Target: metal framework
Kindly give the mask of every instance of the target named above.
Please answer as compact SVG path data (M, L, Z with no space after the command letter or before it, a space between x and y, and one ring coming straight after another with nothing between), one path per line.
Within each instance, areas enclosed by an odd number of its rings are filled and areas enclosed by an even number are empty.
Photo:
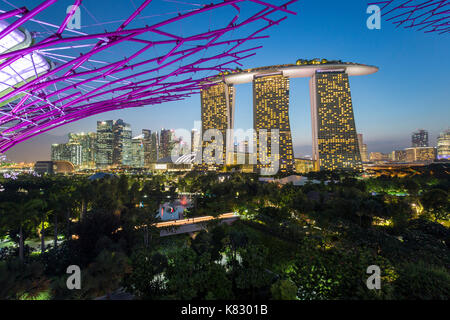
M369 2L369 5L377 5L381 6L381 12L388 22L390 21L398 27L402 26L407 29L411 28L419 31L423 31L426 33L432 33L445 34L450 32L450 0L406 0L390 0L386 1Z
M204 5L193 4L197 8L174 14L169 18L152 25L134 26L140 23L139 15L153 0L146 0L114 30L90 34L66 28L83 0L75 0L74 5L59 26L35 19L37 15L52 6L58 0L46 0L34 8L15 8L9 11L0 10L0 22L5 22L0 33L0 41L17 30L23 30L24 24L36 23L51 31L39 41L40 33L34 32L35 41L28 46L15 50L0 50L0 76L3 71L20 78L21 84L0 83L10 88L0 96L0 152L4 152L19 143L32 137L66 124L97 114L113 110L151 105L183 99L198 92L205 80L218 73L234 71L233 66L242 66L240 60L255 55L254 51L262 46L246 48L241 47L249 41L268 37L258 34L288 18L283 14L296 14L287 7L298 0L293 0L278 4L257 0L230 0ZM34 69L33 77L25 78L14 68L24 58ZM230 16L225 25L211 27L207 25L208 19L203 19L204 15L226 17L225 12ZM200 31L192 35L186 35L183 27L177 34L174 25L191 21ZM38 70L37 61L39 57L53 66L47 70ZM126 46L129 56L118 58L119 46Z

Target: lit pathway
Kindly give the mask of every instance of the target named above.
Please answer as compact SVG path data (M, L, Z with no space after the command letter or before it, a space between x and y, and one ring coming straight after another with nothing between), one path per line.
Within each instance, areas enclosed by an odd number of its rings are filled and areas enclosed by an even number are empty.
M160 233L161 237L174 235L178 234L189 233L199 231L206 228L206 222L210 221L215 219L222 220L221 223L231 223L240 218L236 213L226 213L218 216L219 217L207 216L177 220L156 223L155 226L163 229Z

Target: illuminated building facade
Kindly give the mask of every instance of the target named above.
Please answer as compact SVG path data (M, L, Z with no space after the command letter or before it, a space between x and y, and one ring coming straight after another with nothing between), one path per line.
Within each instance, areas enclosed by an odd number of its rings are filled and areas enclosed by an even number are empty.
M151 130L146 129L142 129L142 136L143 150L144 156L143 154L144 162L145 166L148 166L150 163L151 142Z
M409 148L405 149L406 153L407 162L431 162L435 160L436 158L436 148L432 147L417 147L413 148Z
M72 143L68 143L60 144L53 144L51 147L51 161L69 161L75 166L79 167L82 163L82 146L78 143Z
M383 153L379 152L371 152L370 155L370 161L375 162L382 162L389 161L390 159L390 155L388 154Z
M268 160L260 158L259 152L271 156L270 130L279 130L280 135L278 160L280 172L293 171L295 164L289 118L289 83L291 78L310 78L311 107L313 134L313 156L317 170L330 170L339 169L362 170L362 159L368 161L367 148L360 136L360 148L356 131L349 82L349 76L358 76L372 74L378 71L377 67L348 62L313 59L312 61L300 60L295 64L279 65L255 68L244 70L238 69L211 78L201 90L202 134L209 129L217 129L222 131L225 142L223 148L223 160L231 164L226 157L231 156L231 160L235 159L234 141L233 137L226 137L225 129L234 129L234 115L235 85L253 82L253 121L256 137L250 138L252 143L251 160L247 163L256 163L256 169L265 169L271 165ZM259 143L261 129L267 129L269 141L263 144ZM202 141L203 152L211 142ZM209 155L203 154L203 164ZM218 166L210 166L209 169L216 169ZM265 144L267 150L262 149Z
M209 129L215 129L221 132L223 141L222 142L222 154L217 155L213 153L211 154L205 152L205 148L214 146L215 144L219 142L216 137L211 137L210 141L203 140L202 145L203 155L202 168L212 168L216 169L223 166L227 162L226 155L227 150L233 151L233 147L230 140L227 136L227 129L232 129L234 125L234 104L235 100L234 95L234 86L221 82L216 84L206 87L201 90L201 110L202 132L203 136ZM216 163L215 159L216 157L220 158L222 162L222 165ZM232 159L228 161L232 163Z
M81 167L86 168L94 168L95 166L96 152L95 148L96 148L96 132L90 132L88 133L69 133L69 143L72 143L81 145Z
M114 165L131 165L131 145L132 133L131 128L129 124L124 122L122 119L119 119L113 123L113 157L112 155Z
M298 173L306 173L316 171L316 168L315 161L311 159L296 158L295 161L295 172Z
M289 118L289 79L281 74L277 75L259 76L254 78L253 83L253 101L254 99L253 112L254 128L256 132L256 139L255 143L257 155L257 169L270 166L266 164L268 162L266 157L272 157L273 160L278 161L280 172L294 171L294 159L292 141ZM272 152L271 144L273 138L271 132L274 128L279 130L279 149L278 154ZM267 142L263 143L259 140L261 136L260 129L267 129Z
M424 130L418 130L417 132L413 132L411 139L412 141L412 147L427 147L429 146L428 131Z
M145 163L145 152L144 135L141 135L136 137L132 138L131 143L131 166L136 167L144 167Z
M96 148L97 152L96 163L96 167L99 168L106 167L112 165L113 161L113 123L112 119L107 121L97 121L97 135Z
M407 154L406 150L393 150L392 153L391 157L392 161L399 162L406 162L407 160Z
M318 70L312 77L310 81L311 99L312 126L313 130L313 150L314 160L318 160L320 170L350 169L351 170L362 170L361 155L358 144L358 139L356 131L348 75L345 71L324 71Z
M159 158L159 133L157 132L153 132L151 135L150 148L149 163L155 163Z
M437 158L440 159L450 159L450 129L447 130L441 133L437 140Z
M171 156L171 152L174 144L173 137L174 131L169 129L161 129L160 135L159 148L159 154L158 159L170 157Z

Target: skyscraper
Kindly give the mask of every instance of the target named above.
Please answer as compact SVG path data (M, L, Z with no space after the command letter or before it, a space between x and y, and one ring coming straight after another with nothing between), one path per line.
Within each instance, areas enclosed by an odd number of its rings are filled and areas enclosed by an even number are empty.
M450 129L447 129L447 130L441 133L437 140L437 158L440 159L450 159Z
M78 167L82 165L82 147L79 143L69 142L70 143L58 144L53 144L51 147L51 161L70 161L73 165Z
M69 143L76 143L81 145L81 166L85 168L91 168L95 167L95 161L96 153L95 149L96 141L96 133L92 132L87 133L69 133Z
M360 150L361 156L361 158L362 162L366 162L368 161L367 146L368 145L364 144L363 138L363 134L358 134L358 145Z
M266 158L270 157L279 163L279 171L284 172L293 171L294 167L294 159L292 141L289 118L289 79L281 74L274 75L260 76L255 76L253 80L253 112L254 128L256 131L256 139L255 143L257 154L257 169L270 166ZM274 128L279 130L279 148L278 155L272 151L272 139L275 138L271 132ZM267 129L267 142L261 142L261 129Z
M310 80L311 100L311 105L313 136L313 152L314 160L318 160L320 170L350 169L355 170L362 170L361 154L359 149L352 104L348 75L345 71L325 70L317 70Z
M149 163L154 163L160 158L159 153L160 146L159 141L159 134L158 132L154 132L151 134L150 149L150 154Z
M119 119L113 123L113 152L112 161L114 165L131 165L131 143L132 133L130 125L126 123L121 119Z
M70 159L70 154L69 149L68 149L66 144L64 143L62 144L52 144L51 147L51 160L53 161L57 161L61 160L68 161L69 157Z
M145 152L144 135L140 135L131 139L131 166L136 167L144 167L145 163Z
M210 140L212 141L203 141L202 145L203 151L203 163L215 163L215 157L219 157L224 165L227 162L226 155L227 146L232 149L232 141L227 136L227 129L233 128L234 124L234 86L221 82L205 88L201 89L201 110L202 132L203 136L209 129L217 129L222 135L223 142L222 147L222 155L209 154L205 154L204 150L212 144L217 145L218 141L215 137ZM212 167L221 167L216 164Z
M114 142L113 133L113 123L112 119L107 121L97 121L97 139L96 148L97 152L96 163L96 167L101 168L106 167L112 165L113 161L113 140Z
M310 83L314 164L320 170L348 169L353 170L362 170L362 158L367 158L367 148L364 143L359 147L356 131L348 77L372 74L378 71L377 67L336 60L319 59L307 60L299 59L296 64L290 64L261 67L220 74L207 82L201 92L202 131L203 137L202 147L203 153L203 169L217 169L217 166L205 166L206 162L211 163L217 158L231 164L233 157L233 145L235 136L242 135L240 131L233 132L233 136L227 137L226 129L234 129L234 105L235 85L253 82L254 128L257 134L251 138L251 156L249 162L256 165L257 169L275 168L270 164L271 160L279 160L281 172L293 170L294 162L289 116L289 82L291 78L300 78L311 77ZM279 130L279 144L278 159L263 159L263 154L270 155L271 141L270 130ZM206 133L210 129L217 129L221 131L224 143L219 151L212 138L210 142ZM260 139L265 130L269 135L269 142ZM218 157L212 152L205 153L205 150L224 153Z
M412 133L412 147L428 147L429 145L428 135L428 131L421 129L417 131Z
M159 158L164 158L169 157L171 156L171 152L174 144L173 137L174 131L169 129L161 129L159 145Z
M149 166L149 165L151 162L151 130L146 129L142 129L142 137L144 158L144 162L145 166Z

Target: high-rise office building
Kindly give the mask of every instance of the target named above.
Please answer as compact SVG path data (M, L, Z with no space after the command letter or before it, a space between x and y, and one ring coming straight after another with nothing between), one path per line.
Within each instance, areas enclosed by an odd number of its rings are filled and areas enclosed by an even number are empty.
M343 71L329 71L323 70L315 72L310 81L311 99L312 126L313 132L313 152L314 160L319 161L319 166L320 170L330 170L341 169L362 170L361 154L359 149L354 117L348 74Z
M214 164L209 167L221 167L216 163L215 158L219 157L224 165L227 161L226 156L226 152L228 149L232 152L232 142L228 136L227 138L227 129L233 128L234 124L234 105L235 101L234 94L234 86L221 82L205 88L201 89L201 110L202 132L203 136L209 129L216 129L222 134L222 146L216 146L219 142L216 137L211 137L211 141L203 141L202 145L203 163L205 168L207 167L206 163ZM209 146L215 150L220 148L222 154L220 155L205 153L204 150ZM231 162L232 158L227 160Z
M131 166L136 167L144 167L145 163L145 149L144 136L143 134L136 137L132 138L131 143Z
M447 130L441 133L437 140L437 158L440 159L450 159L450 129Z
M62 144L52 144L51 147L51 160L54 161L60 161L58 160L68 161L68 160L70 157L69 149L68 149L66 144L64 143Z
M253 80L253 112L254 128L256 132L256 141L255 141L257 161L257 169L266 168L271 166L270 161L267 159L271 156L274 161L279 161L279 172L288 172L294 170L294 158L292 141L289 118L289 78L278 73L277 75L255 76ZM276 150L272 150L272 141L275 137L270 130L279 129L279 140L274 142L279 144L278 154L276 154ZM261 129L267 130L267 141L263 142L261 139Z
M112 161L114 165L131 165L131 145L132 133L130 125L126 123L121 119L119 119L113 123L113 152Z
M96 159L96 164L97 168L101 168L106 167L112 165L113 161L113 143L114 139L113 134L113 123L112 119L107 121L97 121L97 133L96 150L97 154Z
M159 158L163 158L170 157L171 155L172 149L174 145L174 130L168 129L161 129L159 145Z
M87 133L69 133L69 143L76 143L81 145L81 163L80 165L84 168L94 168L95 164L96 150L95 151L96 143L96 133L92 132Z
M51 161L67 161L71 162L74 166L79 167L82 165L82 146L78 143L68 142L70 143L58 144L53 144L51 147Z
M142 129L143 150L144 154L144 162L145 166L149 166L151 162L151 137L152 135L151 130L146 129Z
M358 145L360 150L361 156L362 163L363 162L367 162L368 160L367 146L363 141L363 134L358 134Z
M429 146L428 131L420 129L420 130L417 131L412 133L412 147L427 147Z
M150 149L149 163L154 163L160 158L159 153L160 145L159 134L158 132L154 132L151 134Z

